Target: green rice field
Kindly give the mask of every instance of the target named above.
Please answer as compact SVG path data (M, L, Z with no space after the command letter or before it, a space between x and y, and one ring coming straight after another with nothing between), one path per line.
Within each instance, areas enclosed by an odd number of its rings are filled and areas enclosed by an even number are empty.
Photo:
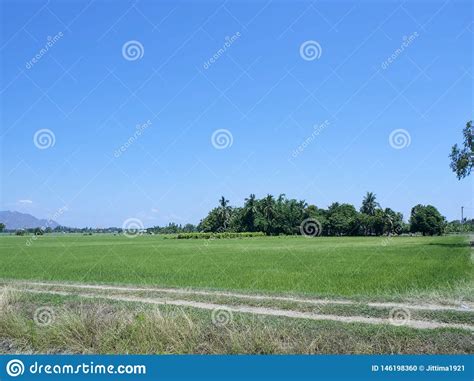
M192 240L167 239L162 236L143 235L131 238L119 235L48 235L35 238L31 236L0 236L0 278L106 283L142 284L171 287L185 287L266 292L286 292L334 296L381 296L450 289L473 280L473 269L466 237L458 236L428 237L322 237L311 238L299 237L261 237L240 239Z

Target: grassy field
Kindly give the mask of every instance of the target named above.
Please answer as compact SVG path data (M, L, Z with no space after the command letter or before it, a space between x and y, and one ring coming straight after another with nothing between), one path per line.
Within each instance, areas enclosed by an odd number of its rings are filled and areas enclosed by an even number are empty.
M358 353L473 353L473 265L466 237L456 236L432 237L320 237L312 239L301 237L268 237L206 240L202 239L180 240L154 236L127 237L110 235L49 235L37 237L0 236L0 282L3 286L0 296L0 353ZM43 280L42 284L14 280ZM319 296L328 297L322 304L317 301ZM225 317L223 325L215 316ZM40 320L38 316L47 318L47 324ZM175 287L181 290L171 290L165 287ZM392 320L401 315L402 321ZM158 287L137 288L142 285Z
M268 292L287 292L307 294L350 297L400 295L419 292L450 290L460 285L472 283L473 269L466 237L455 236L433 237L321 237L310 239L303 237L269 237L242 239L186 240L165 239L157 236L140 236L133 238L109 235L68 235L64 236L41 236L34 240L30 237L0 236L0 278L110 283L120 283Z
M435 354L450 353L467 354L473 351L472 332L455 329L417 330L406 327L389 325L343 324L337 322L265 317L246 314L235 314L226 326L213 324L210 312L197 309L164 306L159 308L139 303L115 303L71 297L15 294L4 299L0 313L0 353L60 353L141 354L145 353L192 354L378 354L388 353L409 354ZM39 326L31 321L35 310L44 306L54 311L54 320L50 325Z

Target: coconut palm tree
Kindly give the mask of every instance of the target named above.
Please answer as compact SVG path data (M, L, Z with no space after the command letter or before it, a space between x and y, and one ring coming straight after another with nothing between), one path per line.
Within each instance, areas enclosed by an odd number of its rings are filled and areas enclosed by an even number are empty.
M263 218L263 222L264 228L265 233L269 235L272 233L275 216L275 201L272 195L268 194L265 198L263 198L260 202L261 211L260 212Z
M255 221L256 215L258 211L256 198L255 194L250 194L250 196L249 197L245 199L243 218L244 219L243 223L245 231L247 231L251 232L255 231Z
M378 202L376 202L376 195L372 192L367 192L362 202L362 205L360 209L360 212L368 215L373 216L375 215L375 210L380 206Z
M222 196L219 201L219 204L218 213L220 224L220 226L224 231L227 227L228 223L230 219L232 208L228 205L230 200L226 200L224 196Z

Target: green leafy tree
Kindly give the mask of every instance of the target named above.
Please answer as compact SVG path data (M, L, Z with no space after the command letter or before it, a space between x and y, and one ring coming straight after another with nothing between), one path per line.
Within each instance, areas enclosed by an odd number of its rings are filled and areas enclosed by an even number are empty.
M384 233L388 235L395 234L401 234L403 230L403 216L400 212L396 212L389 208L384 209L384 218L383 216L384 224Z
M217 232L221 226L220 221L220 217L218 208L213 208L208 214L200 223L198 226L198 230L204 232Z
M328 209L328 217L329 231L331 235L353 235L357 234L357 220L358 214L354 206L349 204L340 204L336 202L331 205Z
M244 214L245 213L245 209L243 208L237 207L232 209L232 213L229 221L229 225L228 230L232 232L250 232L250 230L246 230Z
M187 223L187 225L186 223L182 229L183 232L187 233L196 232L196 228L193 224Z
M363 213L359 213L357 216L356 225L357 223L357 234L360 235L368 235L372 234L373 226L373 216Z
M445 219L434 206L430 205L426 206L419 204L412 208L411 212L410 221L410 231L414 233L419 232L425 235L440 235L443 233L446 223Z
M0 223L0 232L3 232L5 229L5 224L4 223Z
M469 176L474 165L474 153L473 134L472 121L468 121L463 131L463 146L461 149L456 143L452 148L450 156L451 161L450 166L453 172L455 172L457 177L459 180L468 176Z
M386 216L383 210L381 209L376 209L375 214L374 216L371 216L371 225L372 231L375 235L379 236L383 234L386 222Z
M44 233L43 229L38 227L33 230L34 235L43 235Z
M321 227L321 234L324 235L328 235L329 233L329 227L327 215L327 210L320 208L319 208L314 205L308 205L305 210L304 213L304 219L308 218L317 221Z

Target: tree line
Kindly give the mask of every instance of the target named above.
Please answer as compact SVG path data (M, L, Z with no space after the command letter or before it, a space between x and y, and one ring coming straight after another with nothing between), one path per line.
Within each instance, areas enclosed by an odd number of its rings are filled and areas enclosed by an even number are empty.
M283 235L298 235L353 236L390 235L406 233L420 233L424 235L439 235L445 231L447 224L446 220L434 206L420 204L413 207L408 223L404 222L402 213L394 211L390 208L382 208L376 199L376 195L371 192L367 192L358 211L352 204L334 202L327 209L319 208L302 200L291 199L282 194L277 197L269 194L263 198L259 199L253 194L246 198L242 207L233 207L225 197L221 197L217 206L210 211L200 222L197 226L190 224L182 225L170 224L165 227L156 227L148 229L150 233L180 233L203 232L219 233L230 232L262 232L268 236Z

